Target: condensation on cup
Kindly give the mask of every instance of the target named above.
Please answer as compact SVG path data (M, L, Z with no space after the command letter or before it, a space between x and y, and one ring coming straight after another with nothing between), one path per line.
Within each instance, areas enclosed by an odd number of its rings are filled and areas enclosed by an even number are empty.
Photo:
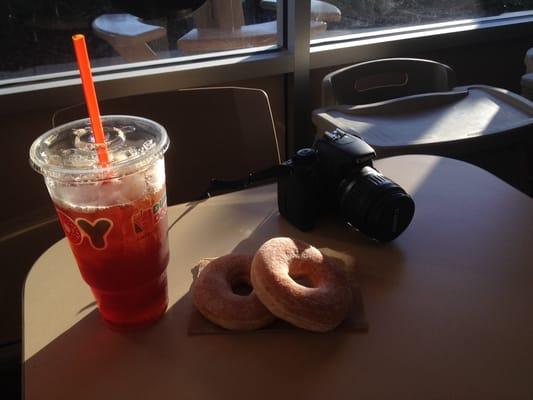
M114 115L102 117L109 160L108 166L102 166L99 162L89 119L74 121L50 130L35 140L30 149L30 162L33 168L44 176L46 185L82 276L93 292L102 317L114 325L125 326L146 325L155 321L165 313L168 302L166 268L169 260L167 225L164 154L169 144L168 134L162 126L150 120L133 116Z

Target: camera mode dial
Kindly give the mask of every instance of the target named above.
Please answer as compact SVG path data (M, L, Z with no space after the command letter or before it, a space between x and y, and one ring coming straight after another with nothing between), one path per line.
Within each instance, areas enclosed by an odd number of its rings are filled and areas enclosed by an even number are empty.
M317 158L317 152L315 149L309 148L305 148L298 150L296 154L293 158L293 162L297 165L310 164L315 162Z

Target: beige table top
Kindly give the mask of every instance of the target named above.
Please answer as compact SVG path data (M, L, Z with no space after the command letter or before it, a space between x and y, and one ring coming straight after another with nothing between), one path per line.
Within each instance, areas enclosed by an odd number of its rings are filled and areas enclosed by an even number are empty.
M453 160L427 156L403 156L377 161L378 168L402 185L415 199L417 210L411 226L393 243L380 245L325 219L314 232L304 234L292 228L276 213L275 186L267 186L168 209L170 221L176 221L170 232L171 258L168 271L170 306L164 317L150 329L127 333L114 332L100 320L90 292L81 279L65 239L54 245L37 261L27 278L24 295L24 386L26 399L423 399L533 399L533 200L479 168ZM355 255L359 261L360 278L370 330L367 334L336 333L316 334L300 331L187 337L186 330L191 305L187 292L192 279L190 269L200 257L212 257L231 252L252 252L269 237L288 234L315 244Z

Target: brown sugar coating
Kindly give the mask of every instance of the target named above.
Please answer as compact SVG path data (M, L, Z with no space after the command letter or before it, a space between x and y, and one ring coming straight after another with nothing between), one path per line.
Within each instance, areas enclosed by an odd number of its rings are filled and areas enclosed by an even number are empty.
M343 271L338 265L328 262L319 250L312 246L301 241L289 238L274 238L263 244L255 254L252 264L251 279L254 290L261 301L274 315L304 329L320 332L325 332L333 329L341 323L350 311L352 304L352 293L350 285Z
M209 262L202 270L193 285L192 289L193 303L201 314L215 324L230 330L253 330L266 326L275 320L275 316L263 305L256 295L255 289L248 293L236 294L244 286L251 290L250 273L253 256L240 254L228 254Z

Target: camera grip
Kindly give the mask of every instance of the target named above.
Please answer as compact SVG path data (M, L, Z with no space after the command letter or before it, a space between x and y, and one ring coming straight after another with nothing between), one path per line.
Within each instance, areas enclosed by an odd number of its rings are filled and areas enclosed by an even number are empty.
M292 169L288 169L288 173L278 177L278 207L280 214L292 224L302 231L308 231L313 229L319 216L320 206L320 192L316 175L311 169L303 172Z

